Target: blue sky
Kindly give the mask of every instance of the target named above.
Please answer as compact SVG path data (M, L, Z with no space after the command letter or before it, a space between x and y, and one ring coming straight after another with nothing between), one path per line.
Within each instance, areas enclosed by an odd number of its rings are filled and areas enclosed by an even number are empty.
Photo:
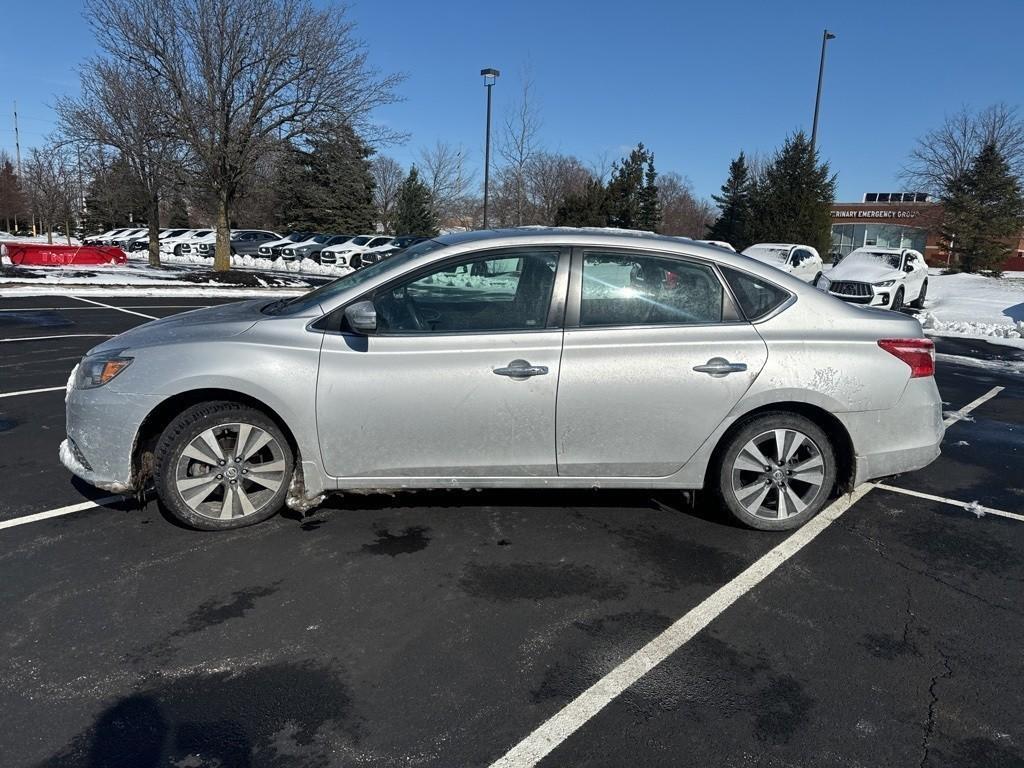
M822 29L827 26L839 36L829 46L818 147L839 174L838 199L857 200L863 192L897 188L896 175L915 138L941 122L945 114L964 105L980 107L1000 100L1024 108L1024 58L1019 37L1024 24L1024 0L888 0L771 0L688 2L677 0L611 0L484 3L455 0L355 0L348 9L377 69L408 73L399 93L405 101L379 111L379 121L411 135L408 143L384 150L407 165L423 146L441 140L464 147L474 166L482 166L484 94L479 68L496 67L503 73L494 90L496 124L518 98L524 71L534 81L534 103L542 120L541 142L545 148L575 154L588 164L601 156L618 157L640 140L655 151L658 171L676 171L689 177L700 195L715 193L737 151L769 153L797 127L810 131ZM53 96L76 89L76 65L94 48L78 1L11 0L4 11L4 41L0 49L0 144L13 154L12 104L17 99L24 151L51 130Z

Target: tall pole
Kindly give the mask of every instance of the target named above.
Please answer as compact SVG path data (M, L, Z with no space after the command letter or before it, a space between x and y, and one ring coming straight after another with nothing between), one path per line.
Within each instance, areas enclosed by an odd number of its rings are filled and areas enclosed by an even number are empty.
M20 149L20 139L16 101L14 101L14 126L16 150L16 159L18 175L20 179L22 173Z
M492 88L496 79L500 74L498 70L491 68L481 70L486 90L486 114L485 147L484 187L483 200L483 228L488 229L489 172L490 141L491 125L492 95Z
M818 79L811 140L811 153L815 152L821 98L825 65L825 61L827 41L836 38L834 34L825 29L823 33Z

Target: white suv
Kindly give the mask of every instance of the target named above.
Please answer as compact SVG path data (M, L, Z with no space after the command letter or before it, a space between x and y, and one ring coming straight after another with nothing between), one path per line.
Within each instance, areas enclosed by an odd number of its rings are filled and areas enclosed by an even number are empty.
M772 243L760 243L751 246L743 251L742 255L747 256L786 272L812 285L816 285L823 271L823 262L816 249L810 246L798 244Z
M395 239L391 236L361 235L343 243L328 247L321 251L321 263L327 265L334 265L340 268L357 269L363 265L362 255L366 253L385 248Z
M928 284L928 272L927 265L921 253L911 249L872 247L857 248L844 258L819 282L818 286L832 295L848 302L899 310L905 305L923 310Z

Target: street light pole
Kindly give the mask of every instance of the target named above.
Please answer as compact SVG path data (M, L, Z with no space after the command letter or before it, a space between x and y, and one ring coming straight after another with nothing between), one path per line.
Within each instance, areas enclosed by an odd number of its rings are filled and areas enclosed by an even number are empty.
M500 73L497 69L485 68L480 73L484 78L484 84L487 92L485 148L484 188L483 199L483 229L488 228L489 170L492 92L492 87Z
M822 91L827 41L837 36L825 29L823 33L818 79L811 140L811 148L812 154L815 150L821 97Z

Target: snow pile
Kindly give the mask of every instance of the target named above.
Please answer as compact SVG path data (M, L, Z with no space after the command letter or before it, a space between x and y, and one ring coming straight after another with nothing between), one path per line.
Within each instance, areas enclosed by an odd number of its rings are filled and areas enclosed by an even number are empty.
M979 275L963 274L942 275L939 270L931 270L928 280L928 294L924 311L918 316L923 328L931 335L961 336L997 340L1001 343L1024 348L1024 282L1012 273L998 279Z
M304 259L297 262L280 259L276 260L246 255L232 255L231 266L237 268L263 271L318 275L332 277L339 277L348 273L351 269L338 267L334 265L322 265L311 259ZM212 266L213 258L193 254L174 255L170 254L161 254L161 263L168 264L196 265L206 267ZM135 252L129 255L129 260L148 263L148 256L143 252Z

